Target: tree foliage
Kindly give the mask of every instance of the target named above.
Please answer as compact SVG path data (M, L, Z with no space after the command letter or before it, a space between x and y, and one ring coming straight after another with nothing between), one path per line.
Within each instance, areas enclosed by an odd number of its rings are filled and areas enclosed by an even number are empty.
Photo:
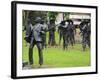
M54 20L55 21L58 14L58 12L48 12L48 16L50 20Z

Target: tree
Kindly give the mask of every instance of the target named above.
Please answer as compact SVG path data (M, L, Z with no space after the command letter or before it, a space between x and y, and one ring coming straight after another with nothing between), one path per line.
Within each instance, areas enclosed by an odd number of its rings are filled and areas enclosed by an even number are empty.
M26 29L28 17L29 15L29 11L23 10L22 12L23 16L22 19L23 17L23 21L24 31Z
M49 19L49 21L52 20L56 21L56 18L58 14L58 12L47 12Z
M70 12L65 12L64 14L63 12L63 18L64 16L63 20L69 19Z

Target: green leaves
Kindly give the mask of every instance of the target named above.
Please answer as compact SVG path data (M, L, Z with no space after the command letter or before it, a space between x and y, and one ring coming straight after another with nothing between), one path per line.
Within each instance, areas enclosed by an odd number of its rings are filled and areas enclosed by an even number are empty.
M58 14L58 12L48 12L48 16L50 20L54 20L55 21Z

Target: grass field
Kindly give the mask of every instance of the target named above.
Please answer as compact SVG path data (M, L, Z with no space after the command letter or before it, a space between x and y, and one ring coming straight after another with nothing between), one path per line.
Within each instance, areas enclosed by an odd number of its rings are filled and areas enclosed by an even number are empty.
M53 47L49 47L48 49L48 47L45 49L43 51L44 64L47 68L58 67L75 67L86 66L90 66L90 50L89 48L85 49L87 50L83 52L82 49L82 48L81 44L75 44L75 45L74 47L70 46L69 46L68 50L64 50L63 51L62 46L56 47L57 48ZM23 51L22 56L23 56L22 58L23 62L28 62L28 47L30 46L26 46L24 39L23 40ZM35 64L36 66L40 65L38 63L38 53L36 45L33 50L34 65ZM58 44L58 35L56 32L56 41ZM24 32L23 35L24 37Z

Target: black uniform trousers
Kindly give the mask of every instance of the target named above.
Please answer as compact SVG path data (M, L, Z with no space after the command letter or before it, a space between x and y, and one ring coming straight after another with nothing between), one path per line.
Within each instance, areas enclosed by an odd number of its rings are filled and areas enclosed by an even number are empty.
M39 64L42 65L43 63L43 59L42 46L42 42L38 41L37 41L33 38L31 38L29 49L29 63L30 65L34 64L33 54L33 50L35 43L37 45L39 56Z

